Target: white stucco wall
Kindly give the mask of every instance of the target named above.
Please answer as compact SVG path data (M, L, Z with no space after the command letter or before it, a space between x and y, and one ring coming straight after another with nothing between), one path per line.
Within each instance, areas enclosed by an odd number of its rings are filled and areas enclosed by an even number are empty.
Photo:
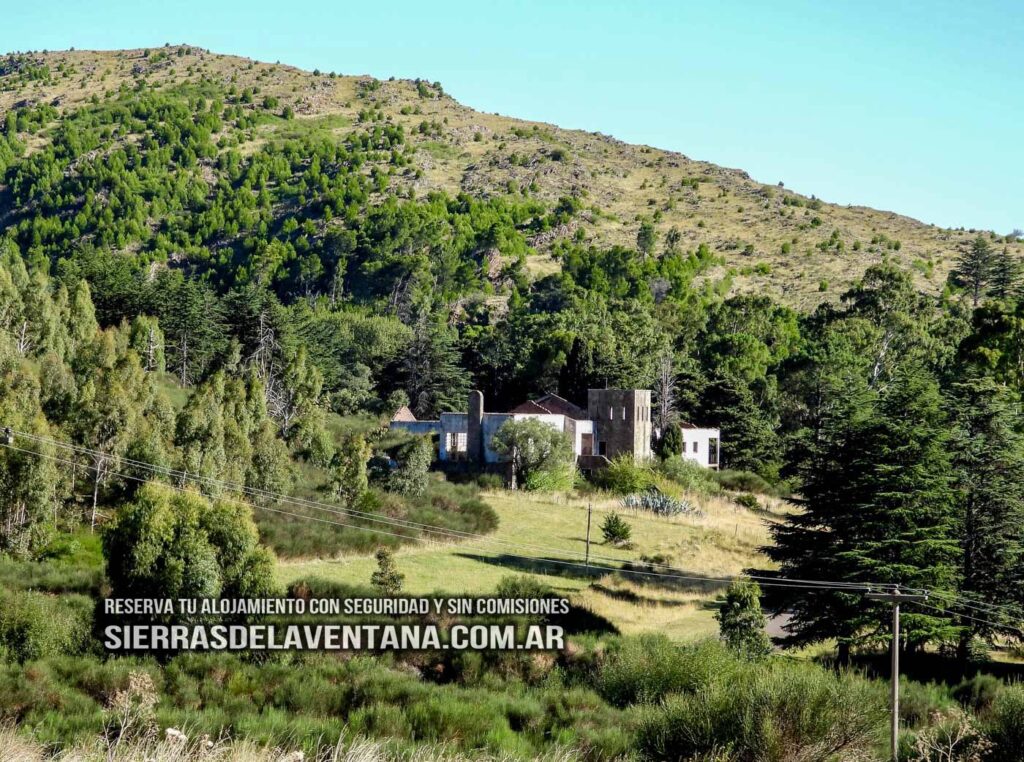
M720 438L720 433L719 429L682 428L684 448L683 446L683 457L688 460L694 461L705 467L717 467L719 459L717 449Z

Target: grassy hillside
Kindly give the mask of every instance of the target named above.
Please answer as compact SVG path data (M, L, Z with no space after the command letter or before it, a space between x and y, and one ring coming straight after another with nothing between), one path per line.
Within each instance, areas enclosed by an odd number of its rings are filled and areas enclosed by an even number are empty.
M295 119L263 121L249 130L240 149L249 154L270 140L313 135L339 141L359 121L402 124L414 149L411 166L391 186L420 196L435 188L487 197L524 191L549 203L569 194L582 198L585 210L568 224L539 234L530 242L538 253L527 263L534 273L550 273L560 266L545 253L552 241L569 236L604 244L634 244L641 220L650 220L659 234L658 251L673 228L679 232L679 246L690 250L706 242L722 262L703 277L729 276L733 291L765 291L790 304L805 307L836 296L871 264L889 258L913 269L919 286L931 292L940 290L955 254L972 236L972 232L942 229L893 213L855 206L838 206L795 194L781 187L754 182L747 174L651 147L628 145L607 136L477 112L453 100L435 83L305 72L285 65L214 54L184 45L150 50L42 52L0 59L0 115L16 107L51 103L59 114L122 88L154 88L209 79L258 103L268 102ZM26 138L28 152L36 150L50 139L43 130ZM1007 244L1018 255L1024 248L1016 241Z
M591 534L595 570L591 572L559 562L582 563L584 558L588 499L546 494L499 491L484 495L501 520L496 531L485 539L453 543L427 542L399 550L395 556L400 571L406 575L405 591L414 594L441 593L493 593L499 581L511 573L528 572L560 593L611 621L622 633L663 632L676 639L691 639L717 632L713 601L726 588L723 583L699 580L737 574L746 568L771 566L758 549L769 541L766 522L781 514L786 505L772 500L771 512L753 512L719 496L697 500L704 514L699 517L661 517L622 511L616 499L594 498ZM277 575L284 584L312 577L334 582L366 584L377 564L371 554L344 554L332 559L280 561ZM599 525L610 511L620 512L633 527L632 546L623 549L603 544ZM664 567L647 565L644 560L672 566L676 574L696 577L692 580L664 579L642 575L624 575L598 570L628 565L638 570L669 572Z

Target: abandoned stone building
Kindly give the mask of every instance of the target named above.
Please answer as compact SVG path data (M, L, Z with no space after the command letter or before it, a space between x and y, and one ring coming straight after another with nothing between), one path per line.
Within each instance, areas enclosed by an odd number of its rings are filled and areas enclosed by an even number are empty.
M461 464L481 470L500 471L505 459L491 447L495 432L508 420L538 419L569 435L580 470L589 471L601 468L617 456L628 454L639 460L650 458L653 432L651 391L638 389L590 389L588 393L588 405L586 410L552 393L523 403L507 412L485 412L483 394L477 390L470 393L466 412L441 413L439 420L418 420L406 406L400 409L391 421L391 427L421 434L437 435L438 461L442 464ZM706 467L718 468L720 430L683 424L683 457Z

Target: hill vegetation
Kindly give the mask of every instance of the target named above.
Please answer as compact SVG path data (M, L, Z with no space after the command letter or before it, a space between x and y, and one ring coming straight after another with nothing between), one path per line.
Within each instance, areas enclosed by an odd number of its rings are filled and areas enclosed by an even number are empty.
M856 659L869 661L891 642L889 608L864 597L866 588L928 590L931 598L905 613L904 653L926 676L965 683L913 688L905 748L923 762L952 737L961 759L1006 761L1020 756L1021 691L998 680L1019 651L1024 610L1024 280L1017 237L939 229L876 211L835 207L680 155L469 111L435 83L347 78L169 46L157 50L12 54L0 60L0 696L0 721L18 723L44 742L153 749L157 730L191 719L201 734L231 730L256 744L316 749L339 740L341 726L409 753L416 744L451 742L455 754L714 760L867 759L878 754L884 693L876 682L842 668ZM557 653L376 655L354 658L189 654L149 660L104 655L96 638L95 600L108 591L266 595L288 584L290 596L403 590L548 595L547 584L575 595L570 646ZM594 481L580 479L554 437L522 471L527 500L484 477L458 485L429 472L432 442L388 431L387 420L405 404L422 418L464 408L469 389L480 389L494 411L552 391L578 404L596 387L652 389L656 460L618 459ZM721 427L721 473L686 464L679 451L686 422ZM736 648L637 635L653 626L677 636L714 631L713 594L742 571L760 582L730 586L723 625ZM836 651L837 664L813 665L765 653L760 601L786 625L779 645ZM584 501L622 516L590 568L579 566ZM510 441L537 434L526 425L509 431ZM795 509L765 496L793 495Z
M807 308L824 299L834 301L868 266L888 259L913 272L917 286L933 293L940 291L958 253L980 231L946 230L888 212L831 204L787 190L782 183L759 184L743 173L651 147L628 145L607 136L476 112L448 97L440 83L347 76L214 54L189 45L107 52L71 51L10 54L0 67L0 110L23 110L22 127L35 126L23 139L29 152L45 148L52 140L40 129L98 99L105 103L118 94L176 90L229 108L221 123L209 116L199 128L216 135L217 152L198 151L195 177L188 182L192 196L214 186L220 160L234 163L277 141L310 139L340 143L357 126L378 140L375 148L403 157L386 168L390 192L423 198L433 191L484 198L523 197L554 207L563 198L577 198L578 213L526 234L531 272L548 273L562 265L551 244L564 239L604 246L634 246L640 237L652 251L708 247L718 258L707 277L725 280L730 293L767 293L787 304ZM140 226L151 226L172 209L138 210ZM985 234L1017 256L1024 250L1015 239ZM128 248L143 231L136 230L115 243ZM519 254L497 245L503 258ZM105 152L83 147L95 159Z

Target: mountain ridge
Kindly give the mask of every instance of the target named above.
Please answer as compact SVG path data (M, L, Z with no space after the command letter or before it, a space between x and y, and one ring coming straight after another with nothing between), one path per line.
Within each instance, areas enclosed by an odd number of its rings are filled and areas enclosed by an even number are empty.
M702 277L723 281L733 293L760 291L803 309L836 298L872 264L889 259L912 271L917 285L926 292L940 293L957 254L979 231L941 228L901 214L860 205L837 205L754 180L743 169L727 168L674 151L627 143L613 136L473 110L447 95L440 83L396 78L381 81L368 75L338 75L229 55L215 54L191 45L108 51L67 51L9 54L0 57L0 115L20 107L48 103L61 114L122 88L159 88L206 79L292 109L295 119L283 128L259 126L240 150L247 155L269 140L305 129L339 137L372 111L374 120L403 126L414 147L414 176L403 181L407 192L419 195L435 190L488 197L524 192L551 205L566 197L579 198L583 212L569 225L532 242L538 253L529 258L528 269L537 276L557 271L560 265L548 250L562 236L600 246L636 246L638 233L645 221L658 239L651 249L656 255L670 239L681 249L709 245L719 262ZM1017 256L1024 254L1021 242L985 231L985 235ZM36 133L25 142L29 154L47 140Z

